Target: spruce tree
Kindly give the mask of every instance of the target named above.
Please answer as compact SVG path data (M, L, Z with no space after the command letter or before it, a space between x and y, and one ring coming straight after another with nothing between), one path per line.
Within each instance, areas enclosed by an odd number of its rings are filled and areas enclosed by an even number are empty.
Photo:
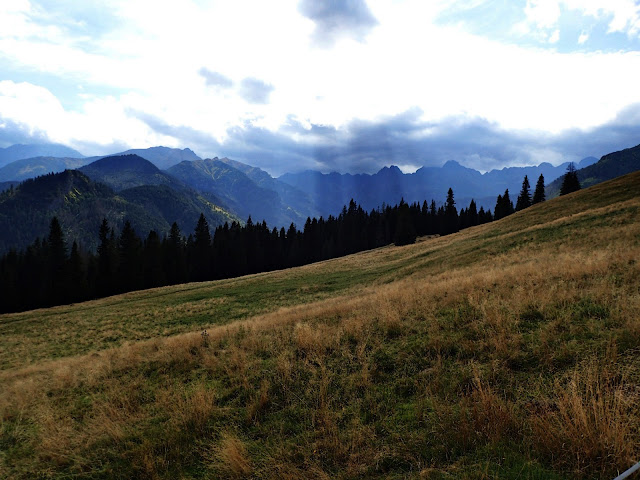
M497 220L503 217L503 202L502 195L498 193L498 196L496 200L496 204L494 208L495 220Z
M104 218L100 226L99 233L99 238L100 242L97 249L98 257L98 274L97 283L98 295L105 296L113 293L114 279L117 266L117 253L115 249L115 238L113 230L110 229L106 218Z
M128 219L124 224L118 243L120 260L119 265L119 281L116 289L124 292L142 288L143 280L142 246L141 241L135 232Z
M165 253L165 271L167 278L168 284L178 284L187 281L187 271L185 249L185 243L178 225L175 221L171 227L169 237L163 242Z
M452 188L449 188L445 204L444 215L444 229L443 233L448 234L456 232L459 230L458 220L458 213L455 204L454 196Z
M64 303L69 289L69 283L67 265L67 249L61 226L55 215L50 222L50 230L47 239L47 248L45 254L49 265L48 271L45 273L48 280L45 287L46 291L41 292L44 297L49 297L44 301L48 304Z
M560 195L564 195L580 190L581 186L579 181L577 172L572 161L568 166L565 175L564 174L562 185L560 191Z
M69 258L69 276L71 284L70 283L69 300L72 301L77 301L85 299L87 296L88 288L83 259L80 253L78 245L74 240Z
M145 288L161 286L166 284L166 280L165 273L163 269L163 263L162 248L159 236L154 230L151 230L144 243L143 252L143 261L144 283Z
M531 206L532 202L530 190L530 184L528 180L528 176L525 175L522 185L521 191L517 199L516 206L515 210L518 211L522 210Z
M210 252L211 246L211 236L208 223L203 213L201 213L196 225L190 254L191 274L193 279L197 281L207 280L211 274L210 262L211 258Z
M467 211L468 216L468 220L469 226L474 226L479 224L479 214L477 210L477 206L475 201L473 198L470 203L469 207Z
M494 219L498 220L512 214L515 210L512 201L510 200L509 193L508 189L506 189L503 195L498 195L495 208L494 209Z
M56 266L62 266L66 260L67 256L67 250L61 226L56 216L51 219L49 235L47 236L49 252L49 257Z
M513 204L514 203L510 200L508 187L503 196L504 209L505 209L506 216L513 214L515 211Z
M395 228L394 242L396 246L406 245L415 243L416 237L416 232L413 224L411 218L409 207L407 204L402 201L401 202L398 208L396 230Z
M533 197L532 204L535 204L543 202L546 200L545 191L544 178L542 174L541 174L538 179Z

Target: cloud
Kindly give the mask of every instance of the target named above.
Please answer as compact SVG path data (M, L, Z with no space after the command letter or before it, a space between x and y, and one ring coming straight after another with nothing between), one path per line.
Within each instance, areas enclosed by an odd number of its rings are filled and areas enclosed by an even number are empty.
M325 1L309 0L301 0L298 6L300 13L315 22L315 30L313 34L314 43L322 47L332 46L339 37L349 37L358 41L362 42L370 31L379 23L372 13L364 0L329 0Z
M211 86L223 88L229 88L233 86L233 81L229 78L218 72L212 71L204 67L203 67L197 72L205 79L206 85Z
M15 144L27 144L50 143L50 140L44 131L34 129L26 124L22 124L6 118L0 115L0 148L8 147Z
M640 7L635 0L609 0L605 2L598 0L528 0L524 10L527 24L534 29L553 30L560 24L563 10L578 12L584 16L606 21L609 33L617 32L626 34L631 37L638 37L640 33Z
M241 127L229 128L225 141L219 142L207 134L184 127L167 126L160 120L147 118L148 125L162 134L182 138L187 145L206 156L225 156L265 169L274 175L310 169L326 172L373 173L387 165L402 165L407 171L423 166L439 166L449 160L456 160L464 165L484 171L509 166L537 165L543 162L558 164L567 161L578 161L587 156L599 156L640 143L640 103L624 110L611 122L590 130L573 129L556 134L527 130L505 130L496 124L480 118L451 117L435 123L421 120L421 110L417 108L376 121L354 120L343 128L310 124L306 126L290 117L288 124L274 131L248 123Z
M583 45L589 38L589 34L586 32L582 32L579 37L578 40L578 44Z
M538 0L528 0L525 9L525 13L528 21L540 28L551 28L555 26L560 18L561 14L560 5L560 1Z
M241 81L239 92L239 95L248 102L252 104L267 104L269 101L269 97L274 88L273 86L255 78L246 78Z
M143 122L156 133L174 139L173 146L180 148L190 148L203 157L211 157L220 155L220 144L212 134L198 130L189 126L183 125L172 125L168 123L161 117L133 109L129 109L128 114ZM136 148L132 145L127 148Z

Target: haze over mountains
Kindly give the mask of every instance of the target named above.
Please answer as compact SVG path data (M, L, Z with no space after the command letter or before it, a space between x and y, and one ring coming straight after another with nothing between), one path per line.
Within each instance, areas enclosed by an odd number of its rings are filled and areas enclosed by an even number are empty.
M14 188L0 196L0 249L26 246L37 236L45 236L52 215L58 215L68 231L69 240L78 239L89 249L96 245L97 226L104 215L117 229L128 218L142 237L152 228L162 235L167 233L174 220L186 236L192 231L200 212L205 213L211 228L228 221L245 221L250 215L255 223L265 220L270 228L288 227L292 222L301 229L307 218L337 216L352 198L368 212L385 204L394 205L402 198L409 203L435 200L439 204L444 201L448 187L453 189L458 208L466 207L472 198L486 209L494 209L496 196L508 188L513 198L517 197L524 175L533 186L541 173L545 177L548 197L557 195L560 183L554 180L564 175L568 162L555 166L549 163L526 167L510 167L483 173L450 160L441 167L423 167L410 174L405 174L396 166L385 167L375 174L344 174L309 171L290 173L275 178L259 168L226 158L201 159L192 150L161 147L131 150L110 156L86 157L61 145L20 146L0 150L5 159L36 152L42 156L17 159L0 168L0 190ZM577 166L580 180L587 186L640 168L640 146L604 156L599 162L593 157L584 158ZM78 172L43 176L19 186L18 181L52 172L60 172L78 167Z
M465 206L474 198L480 207L493 209L497 195L502 193L508 188L512 194L517 194L521 186L524 176L528 174L531 184L535 183L539 175L543 174L547 182L563 175L569 162L554 166L549 163L544 163L534 167L508 167L501 170L493 170L483 174L476 170L461 165L455 161L450 161L441 167L423 167L411 174L403 174L399 168L394 166L384 168L374 175L362 174L355 175L334 173L324 174L314 171L307 171L295 174L284 174L279 180L308 192L322 215L334 214L353 197L367 210L376 208L383 203L396 204L402 197L409 203L435 199L437 203L444 200L448 188L452 188L459 206ZM589 157L582 160L576 168L582 168L598 161L595 157Z
M44 156L53 157L61 157L84 158L81 153L64 145L54 144L33 144L29 145L17 144L4 148L0 148L0 168L8 164L17 160ZM8 180L14 180L13 178Z
M11 158L8 163L2 164L3 152L0 150L0 182L19 181L50 173L57 173L67 169L75 169L109 156L138 155L153 163L160 169L166 169L185 160L192 161L201 159L194 152L187 148L181 150L167 147L153 147L145 149L132 149L122 152L102 156L84 157L77 151L55 144L39 145L34 147L23 145L17 145L4 149L6 158ZM32 155L31 152L37 152L37 155Z

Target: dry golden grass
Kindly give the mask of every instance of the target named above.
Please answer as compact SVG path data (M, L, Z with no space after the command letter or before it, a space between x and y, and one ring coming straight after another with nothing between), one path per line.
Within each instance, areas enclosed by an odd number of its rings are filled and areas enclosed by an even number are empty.
M233 435L227 433L222 439L213 456L212 460L221 464L223 470L230 476L236 478L245 478L250 475L252 469L248 457L247 450L242 441Z
M32 353L30 361L19 358L28 346L4 353L5 365L15 365L0 372L0 470L6 478L600 478L625 469L640 457L640 194L619 202L592 205L561 199L549 203L551 212L564 200L571 215L560 212L544 221L542 206L500 222L405 247L387 248L259 278L292 285L339 270L367 281L320 297L302 297L223 324L204 324L210 336L204 342L199 330L141 341L129 338L122 345L58 359L45 342L45 354ZM145 307L151 301L161 329L179 310L179 296L162 309L154 292L133 296L134 310L141 319ZM54 333L49 342L80 334L72 327L54 329L75 313L69 307L43 312L52 320ZM105 315L126 309L126 296L104 301ZM185 288L215 293L225 288L225 282ZM233 301L201 299L211 310ZM236 280L238 288L252 284L254 277ZM10 335L1 345L10 349L18 340ZM202 308L190 298L188 309Z

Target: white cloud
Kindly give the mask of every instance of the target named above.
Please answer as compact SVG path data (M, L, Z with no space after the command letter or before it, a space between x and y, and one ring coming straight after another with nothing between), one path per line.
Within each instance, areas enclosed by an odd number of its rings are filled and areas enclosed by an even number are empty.
M589 38L589 34L586 32L582 32L579 37L578 40L578 44L583 45Z
M640 4L634 0L564 0L568 9L581 11L586 15L596 18L604 18L608 20L608 26L609 32L618 32L625 33L631 36L636 36L640 35Z
M560 30L558 29L556 29L551 35L549 38L549 43L554 44L555 44L559 41L560 37Z
M561 15L560 6L560 1L554 0L527 0L525 8L525 14L529 22L539 28L551 28L556 25Z
M624 33L632 37L640 37L640 4L634 0L528 0L525 9L526 21L519 27L520 31L525 31L532 34L536 29L551 30L557 27L562 14L563 9L579 12L586 16L607 22L609 33L617 32Z
M73 111L51 93L55 88L5 81L0 92L0 111L3 116L47 132L52 140L73 145L88 143L106 146L119 142L140 148L157 144L188 147L178 139L159 133L140 120L140 112L176 127L185 127L224 143L229 128L256 124L274 131L295 117L305 124L344 126L356 118L374 120L420 107L423 121L435 122L458 115L484 118L505 128L530 129L555 132L565 129L594 127L610 119L631 102L640 102L636 81L640 76L640 52L563 54L553 51L506 45L463 32L459 28L438 26L433 21L440 10L451 6L449 0L435 2L371 0L366 4L379 23L364 39L337 38L333 49L313 49L314 23L299 13L296 0L269 2L254 0L215 3L125 0L114 4L117 25L93 40L34 20L38 13L26 0L17 4L19 8L0 7L0 19L11 16L11 30L0 29L0 58L22 72L37 71L58 76L61 80L83 85L80 107ZM547 41L558 41L559 2L538 0L527 3L531 29L544 27ZM246 78L255 78L272 88L255 103L246 102L239 87ZM230 88L211 88L203 78L203 72L215 73ZM606 15L602 7L592 9L586 1L585 12ZM618 72L613 87L610 71ZM628 3L620 0L619 15ZM96 94L106 88L110 95ZM571 7L573 0L562 0Z
M163 143L175 143L174 139L157 134L144 123L128 114L127 105L136 104L136 98L130 97L113 98L115 97L96 98L88 97L81 112L71 112L65 110L58 99L48 89L25 82L17 83L10 81L0 81L0 110L2 117L18 124L29 125L32 132L45 132L50 141L75 146L86 143L101 145L108 147L115 144L152 146Z

